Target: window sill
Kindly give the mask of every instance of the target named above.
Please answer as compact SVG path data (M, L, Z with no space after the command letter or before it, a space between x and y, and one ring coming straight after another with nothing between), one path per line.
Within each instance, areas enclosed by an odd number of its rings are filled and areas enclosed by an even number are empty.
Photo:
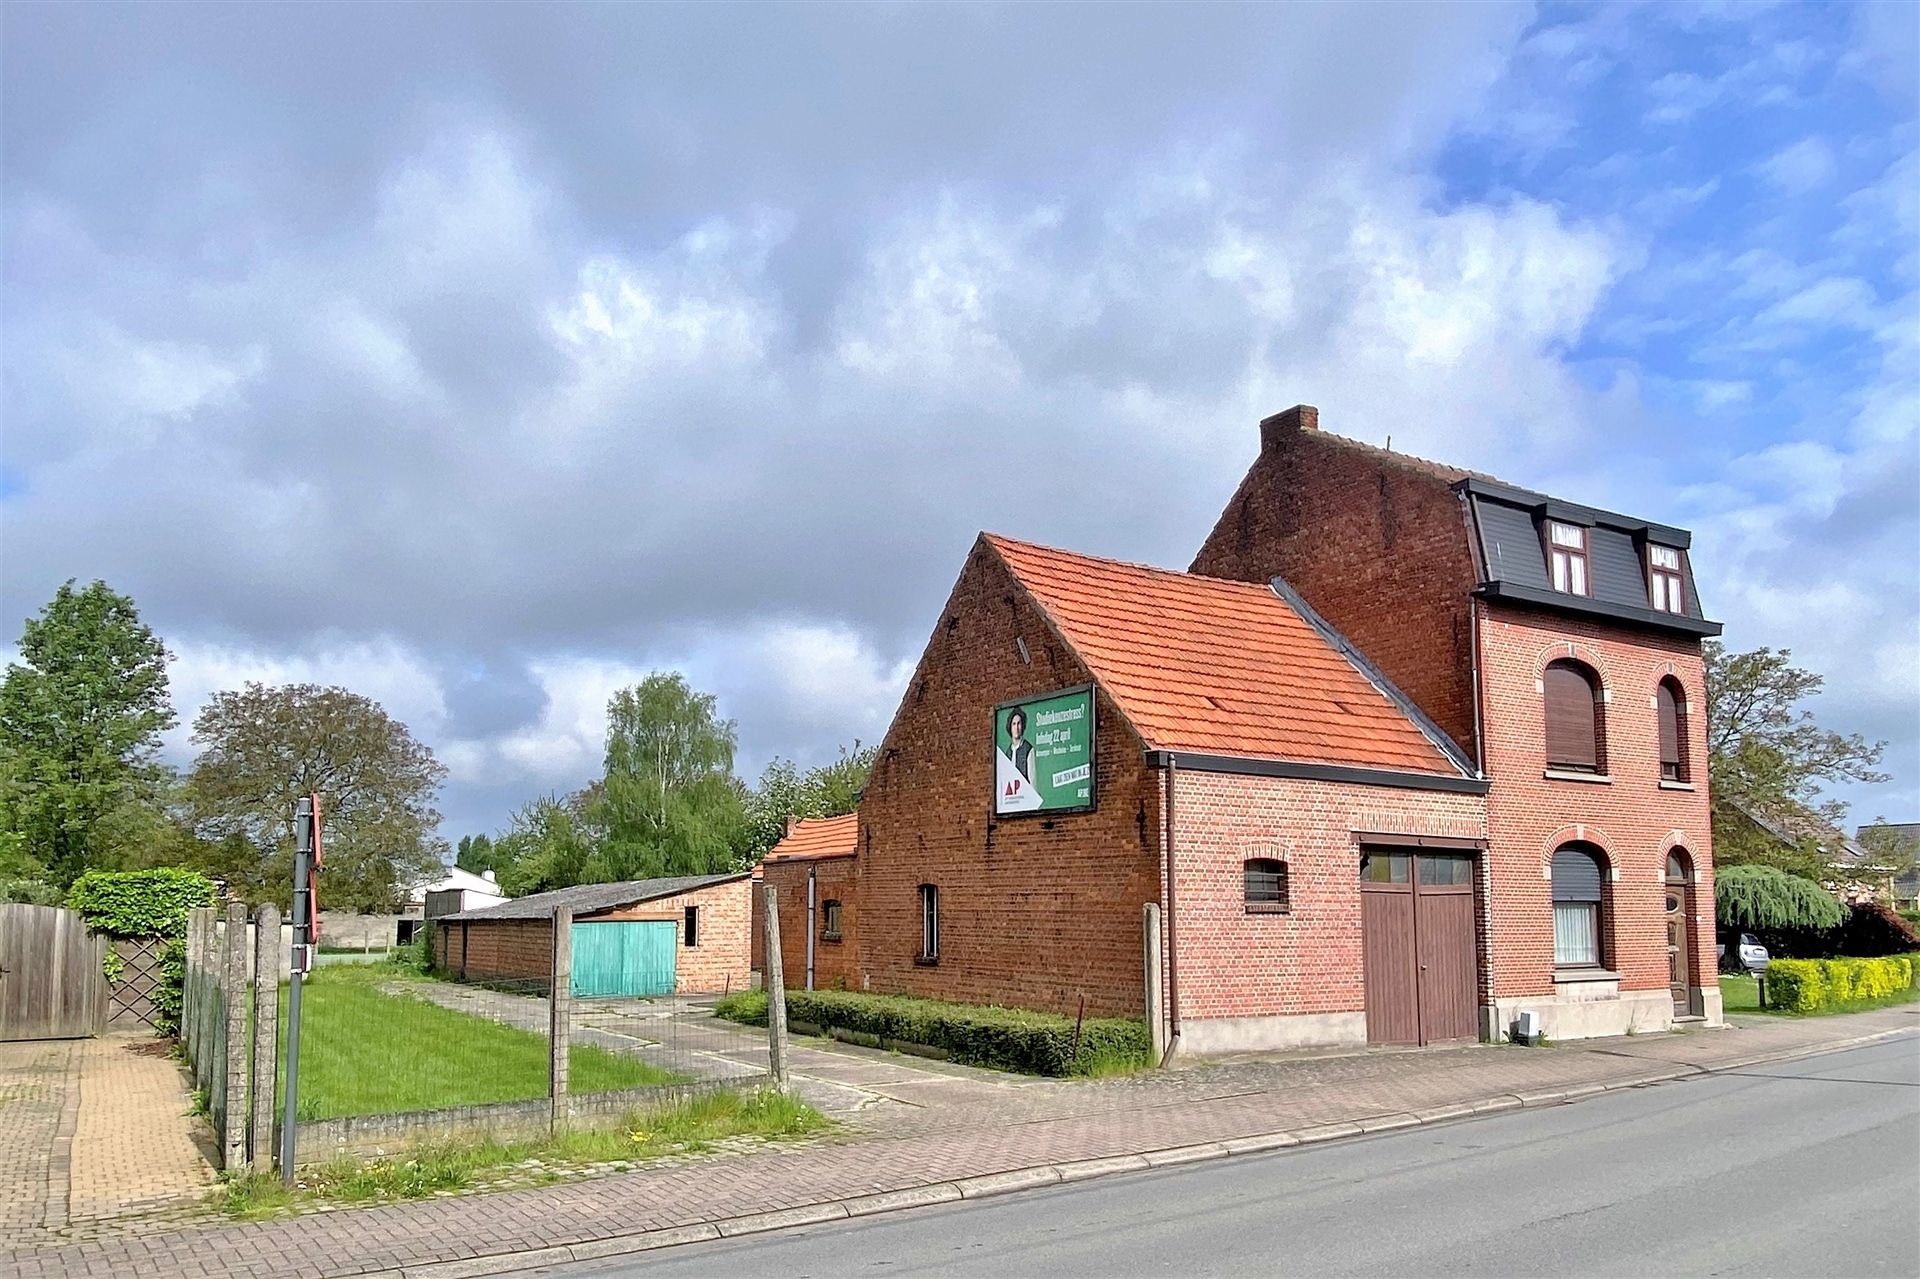
M1696 788L1694 783L1665 779L1660 779L1659 788L1663 790L1687 792L1693 792Z
M1600 967L1579 967L1577 968L1555 968L1552 978L1556 984L1611 981L1617 983L1620 979L1620 973Z
M1290 914L1290 904L1275 902L1249 902L1244 905L1246 914Z
M820 942L828 944L840 944L843 940L843 934L823 934L820 938Z
M1578 782L1592 784L1610 785L1612 779L1608 774L1592 773L1548 767L1543 771L1543 777L1550 780Z
M915 957L913 961L916 966L927 967L937 966L939 962L938 956L927 956L921 955Z

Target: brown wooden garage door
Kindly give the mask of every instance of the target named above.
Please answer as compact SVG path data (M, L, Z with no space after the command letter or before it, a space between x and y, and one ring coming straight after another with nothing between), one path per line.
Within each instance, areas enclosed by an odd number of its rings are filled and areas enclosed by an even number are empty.
M1369 1042L1423 1044L1476 1038L1476 954L1472 855L1465 853L1370 848L1362 853L1360 876L1364 979Z

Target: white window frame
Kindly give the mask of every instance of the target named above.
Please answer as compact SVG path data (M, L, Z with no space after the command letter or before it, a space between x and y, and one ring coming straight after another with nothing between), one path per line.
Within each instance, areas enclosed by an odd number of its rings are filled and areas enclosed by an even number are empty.
M1550 519L1547 524L1550 573L1553 589L1565 593L1591 597L1590 530L1581 525Z
M939 888L932 884L920 884L919 889L922 928L921 951L919 958L928 961L938 960L939 954Z
M1647 548L1649 593L1651 607L1656 611L1683 615L1685 610L1683 578L1684 574L1682 552L1677 548L1649 543ZM1664 557L1670 557L1670 563L1661 563Z

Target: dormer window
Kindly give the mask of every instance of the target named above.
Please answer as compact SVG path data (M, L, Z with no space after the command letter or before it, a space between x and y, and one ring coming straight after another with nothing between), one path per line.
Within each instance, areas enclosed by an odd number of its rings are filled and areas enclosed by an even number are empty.
M1547 523L1552 585L1556 591L1584 596L1589 595L1588 530L1582 526L1549 519Z
M1678 614L1684 613L1681 554L1677 548L1649 544L1647 550L1650 600L1653 610Z

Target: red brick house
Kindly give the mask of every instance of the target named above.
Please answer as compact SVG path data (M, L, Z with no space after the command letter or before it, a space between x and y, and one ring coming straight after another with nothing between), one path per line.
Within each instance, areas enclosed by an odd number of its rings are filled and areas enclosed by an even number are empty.
M1486 906L1475 855L1485 842L1485 784L1440 730L1298 598L1276 588L1101 560L983 534L968 559L887 734L861 801L856 856L859 922L853 957L861 988L1106 1015L1141 1015L1149 1002L1143 907L1160 909L1159 1007L1179 1050L1198 1053L1377 1040L1428 1042L1476 1037L1488 982L1479 961ZM1086 728L1087 768L1056 768L1053 781L1084 797L1064 810L1002 811L1016 754L1028 772L1045 777L1050 739ZM1010 752L992 747L995 732L1009 733ZM1416 963L1433 973L1418 989Z
M858 988L859 974L855 963L858 883L856 858L857 816L849 814L830 818L790 820L785 837L771 849L760 867L764 883L777 889L784 981L792 989Z
M1666 1027L1678 1018L1718 1021L1701 640L1721 630L1701 613L1685 531L1562 500L1319 431L1317 410L1300 405L1261 423L1259 455L1192 565L1193 572L1257 582L1282 578L1401 688L1489 780L1485 871L1492 908L1483 942L1491 987L1483 1011L1482 1034L1498 1036L1522 1008L1541 1012L1548 1035L1570 1037Z

